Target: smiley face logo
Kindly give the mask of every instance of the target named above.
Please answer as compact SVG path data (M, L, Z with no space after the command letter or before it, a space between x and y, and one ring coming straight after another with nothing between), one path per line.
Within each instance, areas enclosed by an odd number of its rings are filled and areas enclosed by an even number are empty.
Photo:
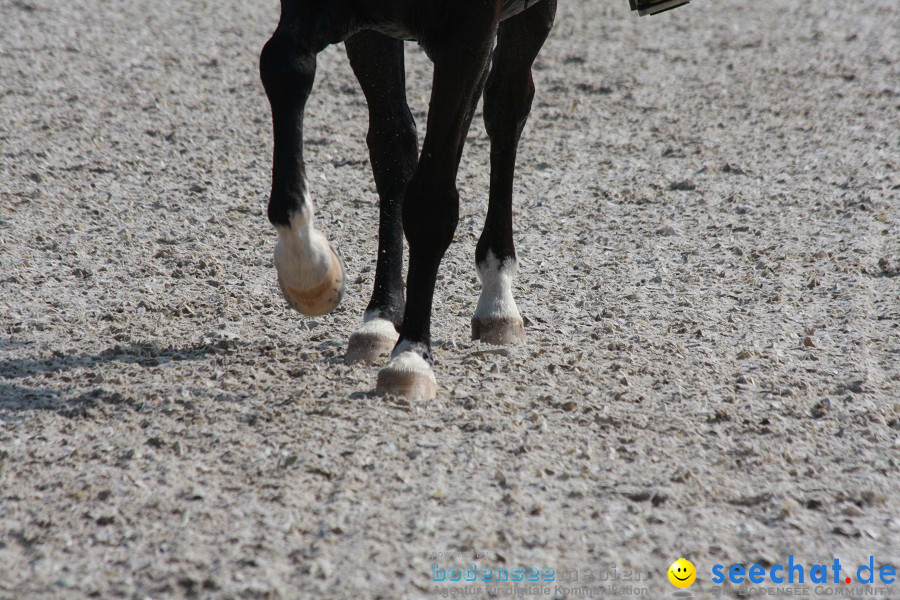
M669 580L674 587L681 588L686 588L693 584L696 578L697 572L693 564L684 558L680 558L671 565L667 572Z

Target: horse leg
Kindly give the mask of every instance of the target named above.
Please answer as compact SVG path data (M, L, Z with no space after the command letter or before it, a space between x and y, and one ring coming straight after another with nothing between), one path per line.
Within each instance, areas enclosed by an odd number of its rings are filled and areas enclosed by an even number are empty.
M406 191L402 209L403 229L410 248L406 305L398 343L387 366L379 371L377 385L378 392L425 399L433 398L436 393L436 383L431 366L430 329L433 295L440 262L453 237L459 219L459 198L456 181L463 146L480 85L489 59L498 21L495 7L485 3L467 4L454 31L443 34L438 48L430 48L435 67L426 134L420 158Z
M491 171L489 205L484 227L476 248L476 267L482 290L472 321L472 339L494 344L524 343L524 324L512 294L511 286L517 263L513 239L512 210L513 187L517 149L522 132L530 112L535 90L530 69L552 27L556 8L556 0L545 0L500 24L497 43L484 95L484 114L486 129L491 141Z
M367 140L376 187L380 199L378 249L373 292L363 318L363 324L354 331L350 338L345 359L348 364L357 362L376 363L388 356L396 343L404 309L404 299L402 286L403 238L401 215L402 199L416 165L418 145L415 123L408 107L405 86L405 74L403 42L372 31L363 31L348 39L345 44L350 62L366 98L369 112L369 128Z
M314 228L314 206L309 191L303 158L303 120L305 105L313 85L316 68L316 54L330 44L341 40L342 34L336 28L339 21L310 8L308 3L283 1L281 19L275 32L263 48L260 58L260 75L271 106L273 120L274 142L272 184L267 216L276 229L278 237L275 249L274 260L280 287L288 303L301 313L311 316L327 314L337 306L345 292L344 270L340 259L324 236Z

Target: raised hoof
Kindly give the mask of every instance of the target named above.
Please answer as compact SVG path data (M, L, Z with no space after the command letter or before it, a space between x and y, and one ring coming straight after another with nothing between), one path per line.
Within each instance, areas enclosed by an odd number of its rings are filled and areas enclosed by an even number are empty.
M523 321L519 316L511 317L491 316L493 317L473 317L471 323L473 340L479 340L485 343L497 345L511 345L525 343L525 330Z
M301 289L285 282L280 273L278 275L278 283L285 298L289 305L299 312L307 316L319 316L331 313L339 304L343 296L345 288L343 265L334 250L329 248L331 252L331 262L328 270L321 282L308 289Z
M379 318L374 318L366 322L351 334L344 362L349 365L357 363L374 364L383 362L385 358L389 357L397 341L398 334L393 324L389 321Z
M376 390L380 395L388 394L408 399L425 400L430 400L436 397L437 389L436 381L430 365L420 356L416 352L406 351L397 355L384 367L378 373Z

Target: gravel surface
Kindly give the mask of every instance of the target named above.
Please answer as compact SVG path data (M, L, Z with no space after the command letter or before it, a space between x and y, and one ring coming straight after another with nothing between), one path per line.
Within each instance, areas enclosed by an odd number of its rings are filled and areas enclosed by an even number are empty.
M651 598L672 594L664 570L681 555L698 565L695 598L711 597L710 568L717 563L823 562L900 564L900 15L896 0L699 1L662 16L638 19L623 1L563 0L555 30L535 68L538 98L520 151L516 224L520 264L514 292L527 324L528 345L505 349L470 342L469 323L478 295L473 251L486 209L488 141L477 114L459 176L463 215L435 294L437 400L424 404L374 396L375 369L343 365L345 343L368 301L373 275L377 200L367 162L365 104L340 46L323 52L308 115L308 161L321 227L342 252L349 270L346 300L331 316L309 319L288 310L277 289L272 261L275 233L265 218L271 141L268 107L257 73L257 53L278 21L277 1L3 0L0 4L0 546L1 598L436 598L431 567L616 569L642 573ZM408 46L410 104L423 130L431 66L415 44Z

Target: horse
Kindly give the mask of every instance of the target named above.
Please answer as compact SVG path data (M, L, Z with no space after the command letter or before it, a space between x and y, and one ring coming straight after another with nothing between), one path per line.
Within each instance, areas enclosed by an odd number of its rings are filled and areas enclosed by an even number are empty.
M373 291L360 326L350 336L345 361L375 363L389 359L378 372L376 392L429 400L436 395L430 332L433 296L440 263L452 240L460 216L456 180L464 144L479 98L484 97L484 122L490 141L489 207L475 251L476 270L482 289L471 323L472 339L499 345L523 343L526 332L511 290L517 265L512 222L513 185L518 144L531 109L535 91L531 68L553 26L558 0L282 0L278 25L260 54L260 76L271 107L274 137L272 181L267 214L278 235L273 257L278 283L288 304L306 316L329 314L340 302L345 290L344 267L338 254L314 225L314 203L310 194L303 156L303 122L305 105L315 82L317 54L330 45L343 42L352 68L367 102L369 119L367 142L379 203L378 249ZM432 90L422 151L405 93L404 41L417 41L434 64ZM405 299L402 274L404 234L410 249ZM639 4L674 4L669 0L637 0Z

